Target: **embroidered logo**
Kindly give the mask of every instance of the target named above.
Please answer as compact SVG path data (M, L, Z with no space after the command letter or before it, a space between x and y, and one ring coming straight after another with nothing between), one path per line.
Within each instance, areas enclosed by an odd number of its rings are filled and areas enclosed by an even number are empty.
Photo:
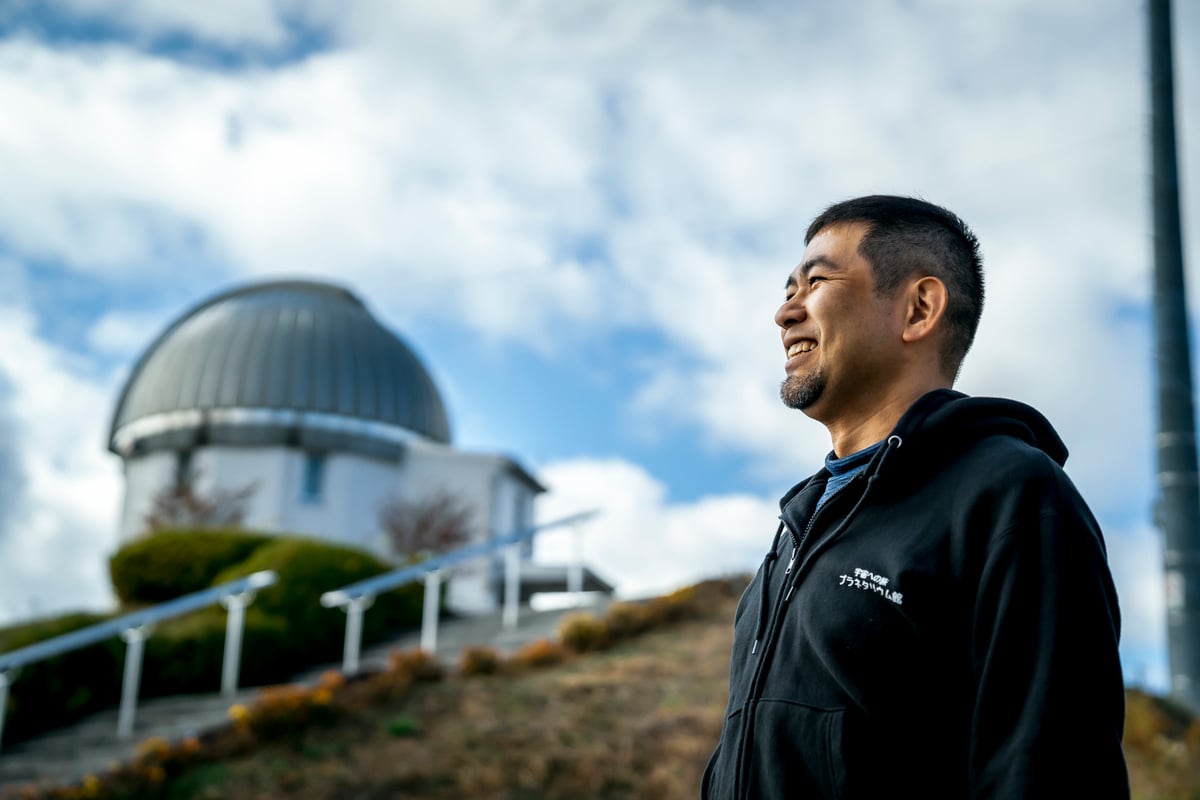
M860 568L853 569L853 575L843 574L839 576L840 580L838 585L861 589L865 591L873 591L888 600L898 605L902 605L903 599L902 593L887 589L891 579Z

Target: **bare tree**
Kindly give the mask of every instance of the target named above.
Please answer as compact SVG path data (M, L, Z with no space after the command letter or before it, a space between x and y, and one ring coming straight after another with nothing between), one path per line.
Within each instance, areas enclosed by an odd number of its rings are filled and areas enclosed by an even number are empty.
M195 476L188 476L165 487L154 496L150 510L143 518L146 528L151 531L172 527L239 527L244 520L248 502L257 490L257 481L236 489L225 489L218 487L206 493L199 492L195 485Z
M380 509L380 523L393 553L412 561L449 551L471 540L471 524L474 513L471 506L452 493L442 490L417 499L391 498Z

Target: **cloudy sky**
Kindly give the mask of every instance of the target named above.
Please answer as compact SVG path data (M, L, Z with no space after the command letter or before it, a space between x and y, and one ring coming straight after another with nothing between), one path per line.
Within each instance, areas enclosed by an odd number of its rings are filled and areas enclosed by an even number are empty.
M551 485L543 516L600 506L584 550L594 566L632 596L755 564L770 541L779 493L819 465L830 444L822 428L777 403L783 359L772 317L808 220L830 202L866 192L914 194L952 207L978 231L988 267L988 309L958 388L1027 400L1049 415L1073 452L1067 469L1102 519L1125 615L1124 657L1131 681L1166 685L1158 536L1149 524L1153 490L1148 117L1144 4L1130 0L882 0L851 3L699 0L424 2L14 0L0 9L0 620L109 603L104 558L113 551L121 487L120 462L104 449L115 396L137 355L169 321L205 297L242 282L286 275L330 279L349 287L420 353L444 391L460 445L516 454ZM1176 71L1187 263L1200 265L1200 90L1200 5L1176 2Z

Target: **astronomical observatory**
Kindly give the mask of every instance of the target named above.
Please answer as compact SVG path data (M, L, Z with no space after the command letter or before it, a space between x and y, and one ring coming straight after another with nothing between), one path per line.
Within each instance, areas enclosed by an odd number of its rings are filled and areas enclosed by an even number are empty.
M200 495L254 486L245 503L242 524L249 529L303 534L362 548L393 560L407 555L393 552L379 515L389 500L417 502L450 495L471 513L471 542L485 541L532 525L534 500L546 488L515 460L503 455L455 449L446 410L437 387L413 350L374 317L359 298L346 289L321 282L290 280L243 286L214 296L184 313L157 338L135 364L115 406L108 447L123 459L126 485L119 527L120 542L143 534L146 516L159 492L187 480ZM503 578L500 556L483 556L458 568L448 582L446 603L453 611L476 614L498 608ZM566 590L567 568L532 564L526 547L521 568L522 594ZM611 592L611 587L585 569L583 588Z

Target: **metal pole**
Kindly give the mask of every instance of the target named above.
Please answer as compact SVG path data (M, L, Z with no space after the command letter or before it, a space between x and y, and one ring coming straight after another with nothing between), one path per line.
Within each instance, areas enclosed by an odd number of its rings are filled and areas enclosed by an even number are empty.
M239 673L241 643L243 638L245 609L253 599L253 593L238 593L221 598L221 603L228 609L227 625L221 686L221 693L228 698L236 693Z
M13 671L0 671L0 744L2 744L3 731L8 699L9 687L12 680L15 676Z
M1164 535L1164 566L1171 687L1173 698L1200 713L1200 504L1189 336L1186 305L1176 146L1170 0L1149 0L1149 13L1153 186L1155 321L1157 360L1159 431L1157 441L1162 524Z
M422 625L420 640L420 649L431 654L435 654L437 645L438 623L440 608L440 572L435 570L425 574L425 586Z
M132 736L144 649L145 640L149 634L148 625L122 631L121 636L127 644L123 681L122 695L120 703L117 734L119 739L128 739Z
M518 625L519 602L520 558L519 545L515 544L508 547L505 552L505 592L503 612L503 627L510 629L514 628Z
M358 673L361 647L362 623L363 613L373 602L373 596L367 595L350 600L345 607L347 615L347 630L344 649L343 672L347 675L353 675Z

